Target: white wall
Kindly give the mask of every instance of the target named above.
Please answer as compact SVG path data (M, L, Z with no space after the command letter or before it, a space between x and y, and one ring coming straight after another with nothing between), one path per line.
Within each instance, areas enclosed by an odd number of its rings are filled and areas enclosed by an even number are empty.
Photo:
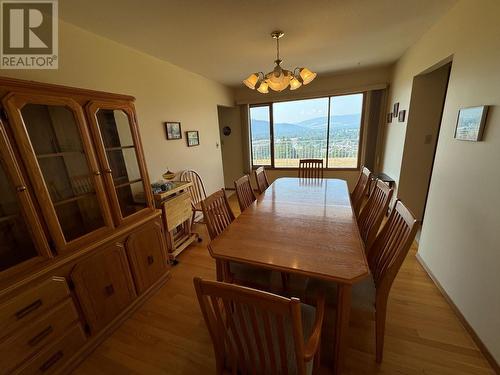
M500 2L496 0L461 0L411 48L404 55L395 67L389 99L389 104L399 101L402 108L408 108L413 77L438 62L453 54L453 62L431 183L425 219L421 236L419 254L497 361L500 362L500 247L498 233L500 226L500 54ZM453 138L459 108L483 104L493 105L487 124L483 142L476 143L459 141ZM388 125L383 166L383 171L399 180L401 160L406 130L403 124Z
M223 186L222 164L220 147L216 147L216 142L220 144L217 114L217 105L233 105L232 91L222 85L168 63L86 31L60 20L59 27L59 69L54 71L44 70L1 70L0 75L11 77L132 95L137 98L136 107L140 131L151 181L158 180L167 167L174 171L189 168L197 169L204 179L209 193ZM183 140L166 141L163 121L180 121L182 126ZM200 146L188 148L186 145L185 130L200 130Z

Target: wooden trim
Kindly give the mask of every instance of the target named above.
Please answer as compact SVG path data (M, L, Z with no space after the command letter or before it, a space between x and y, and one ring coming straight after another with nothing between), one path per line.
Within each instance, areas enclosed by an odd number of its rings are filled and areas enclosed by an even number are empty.
M56 94L68 96L74 96L89 97L107 99L114 99L131 101L135 101L135 98L131 96L87 89L45 83L34 81L30 81L4 77L0 77L0 86L7 91L15 91L20 89L27 90L31 90L35 93L39 93L41 91L52 94Z
M446 300L465 329L470 335L480 351L484 356L495 372L496 374L500 374L500 366L495 359L481 339L472 327L465 318L459 309L447 293L425 262L417 252L416 257L418 262L434 283L444 298Z

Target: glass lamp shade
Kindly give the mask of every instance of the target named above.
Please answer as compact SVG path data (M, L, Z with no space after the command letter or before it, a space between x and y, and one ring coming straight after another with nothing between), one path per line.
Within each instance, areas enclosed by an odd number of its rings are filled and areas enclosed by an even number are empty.
M257 73L253 73L246 79L243 82L247 87L253 90L255 87L259 79L259 77Z
M302 84L297 78L293 77L290 81L290 90L295 90L299 88Z
M282 91L287 88L290 83L291 77L292 76L290 71L281 69L282 68L278 67L274 71L267 74L266 77L266 81L270 88L275 91Z
M262 81L256 90L260 92L260 93L267 94L269 90L268 89L268 84L266 82Z
M301 68L300 71L300 76L304 85L306 85L316 78L317 74L313 72L306 68Z

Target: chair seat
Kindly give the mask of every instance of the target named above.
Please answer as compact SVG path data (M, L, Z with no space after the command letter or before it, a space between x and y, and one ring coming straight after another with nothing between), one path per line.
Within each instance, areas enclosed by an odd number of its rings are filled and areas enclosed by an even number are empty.
M353 285L352 290L352 308L365 311L375 312L376 290L372 275ZM325 292L326 300L329 305L336 306L337 284L333 282L329 282L315 279L310 281L307 287L306 296L314 298L321 289Z
M284 331L288 369L288 374L297 374L294 343L291 321L285 320L285 327ZM311 334L314 326L316 310L313 306L307 304L301 303L301 310L302 328L304 340L307 340ZM278 342L276 328L274 319L270 319L272 335L274 337L273 342L275 346L275 353L279 352ZM243 316L245 321L245 325L249 331L254 329L247 309L243 309ZM258 332L260 337L265 337L265 330L263 322L261 318L257 317ZM278 358L276 358L278 366L278 373L274 372L268 367L264 373L265 374L281 374L281 366ZM313 371L313 359L306 364L306 374L311 375ZM239 332L243 332L240 327L241 323L235 315L235 322ZM226 366L231 369L231 361L226 358ZM260 369L259 362L248 365ZM256 344L254 340L252 340L252 345L254 352L256 348ZM248 348L243 344L243 349L248 356Z

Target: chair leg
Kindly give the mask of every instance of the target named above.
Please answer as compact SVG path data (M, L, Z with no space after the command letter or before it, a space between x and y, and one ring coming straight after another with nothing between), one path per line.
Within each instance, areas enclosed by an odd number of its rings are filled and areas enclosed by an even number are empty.
M383 358L384 342L385 337L385 333L386 315L387 301L384 303L377 304L375 316L376 318L376 363L381 363Z

